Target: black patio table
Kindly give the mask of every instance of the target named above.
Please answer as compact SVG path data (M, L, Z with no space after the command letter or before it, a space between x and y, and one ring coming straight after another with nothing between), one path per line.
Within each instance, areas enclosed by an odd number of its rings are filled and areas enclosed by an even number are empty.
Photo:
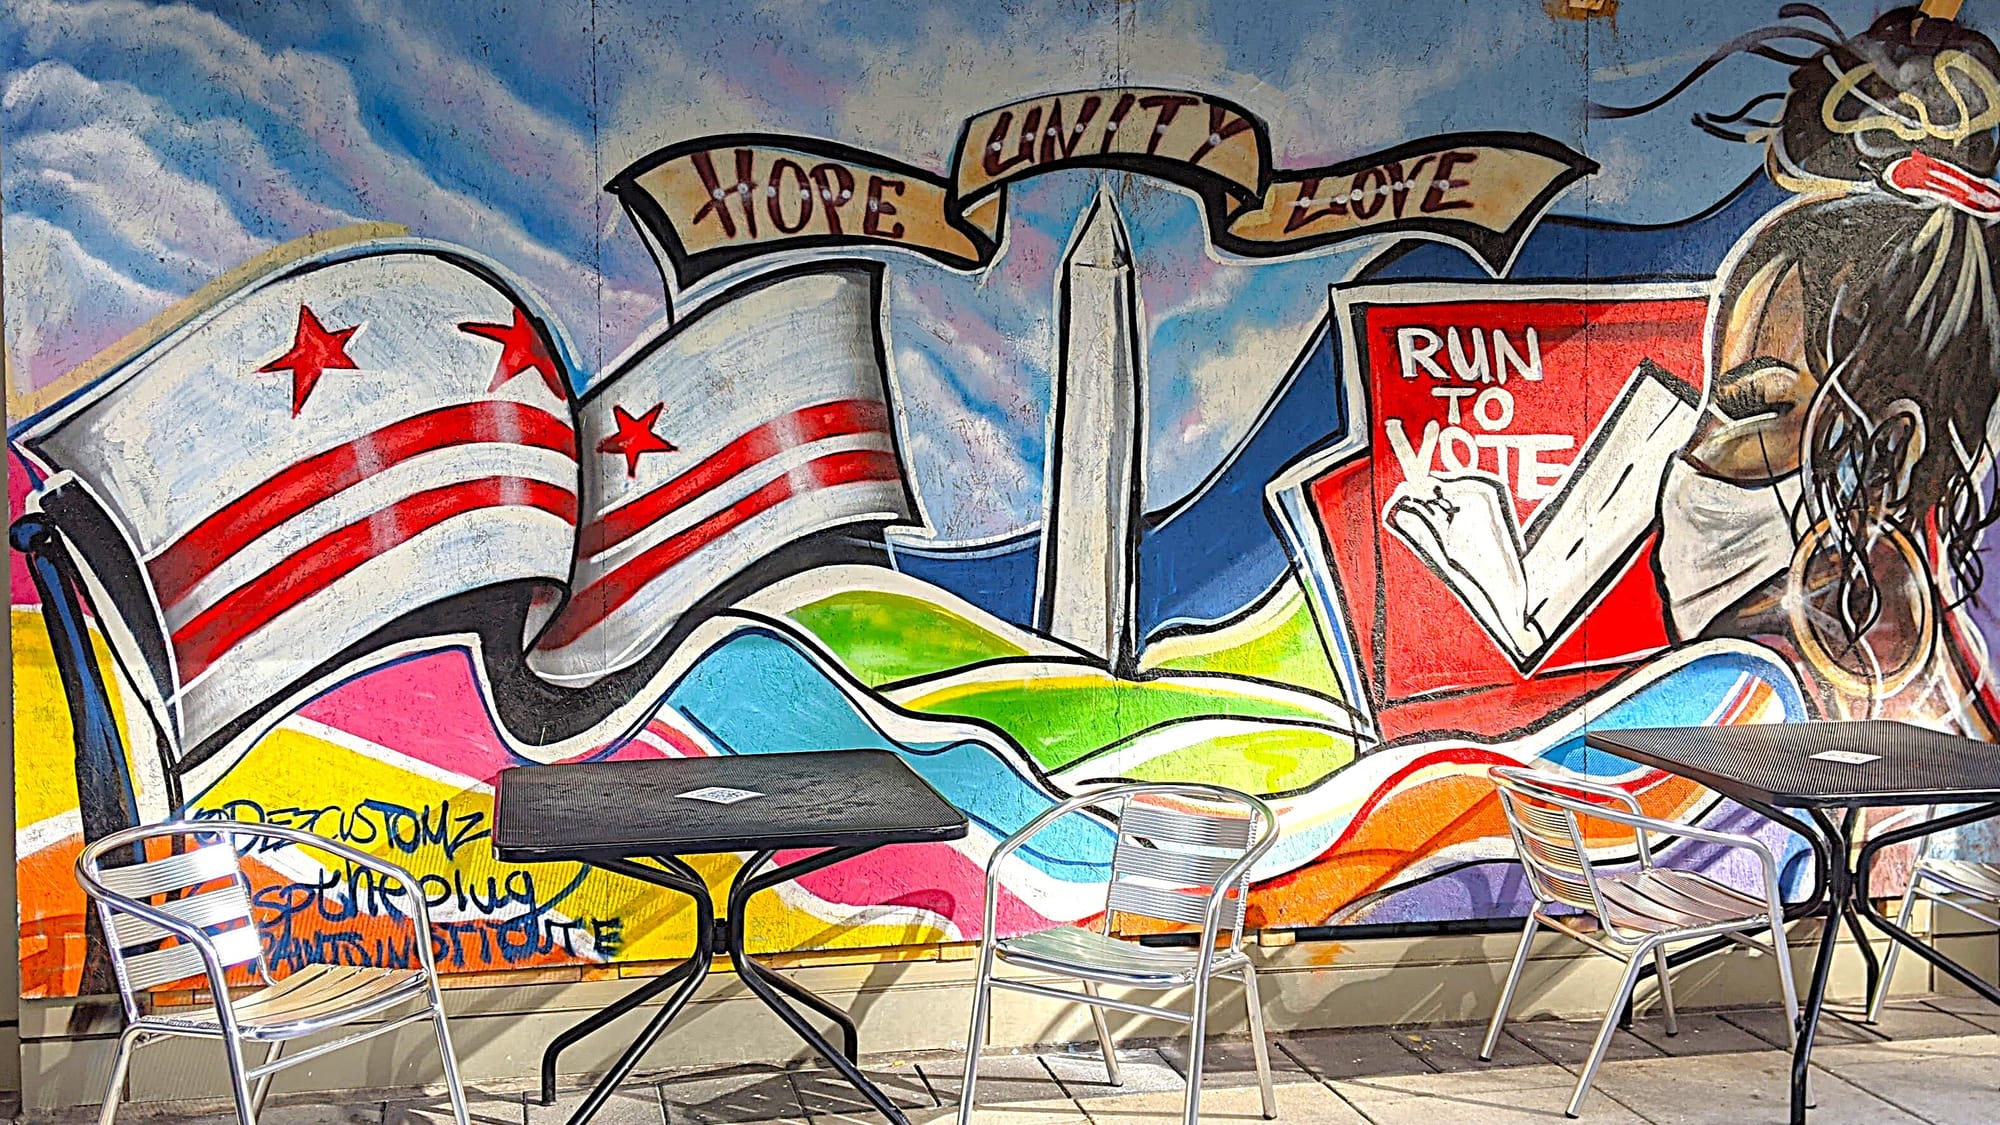
M1861 721L1600 731L1586 734L1589 747L1689 778L1789 828L1807 840L1818 860L1820 880L1811 897L1787 910L1793 917L1820 913L1825 919L1814 972L1802 1011L1792 1069L1791 1122L1805 1125L1808 1064L1842 918L1859 940L1867 965L1870 996L1879 983L1879 965L1859 919L1863 918L1979 994L2000 1005L2000 990L1936 951L1884 915L1866 895L1872 863L1881 849L2000 815L2000 746L1895 722ZM1872 806L1972 805L1945 817L1881 834L1865 843L1851 872L1848 867L1859 810ZM1707 954L1722 943L1703 943L1674 958L1676 962ZM1801 810L1812 819L1811 826L1785 810Z
M690 959L556 1036L543 1053L540 1103L553 1104L556 1060L566 1047L665 992L676 989L572 1115L570 1125L587 1123L700 986L719 950L726 952L744 984L893 1123L906 1125L904 1116L855 1065L859 1041L853 1019L825 999L752 959L745 950L745 907L751 895L886 845L963 839L969 821L892 751L836 750L538 766L504 770L498 778L493 844L496 857L509 862L575 861L687 895L696 907L696 948ZM683 856L746 851L754 853L734 877L720 918L704 881ZM835 1050L781 994L831 1020L842 1032L842 1050ZM825 849L777 868L763 870L780 850Z

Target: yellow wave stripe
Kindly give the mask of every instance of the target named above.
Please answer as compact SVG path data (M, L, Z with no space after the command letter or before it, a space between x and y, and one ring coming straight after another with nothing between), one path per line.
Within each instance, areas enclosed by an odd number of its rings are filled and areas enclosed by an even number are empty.
M12 648L14 699L15 822L17 830L78 809L72 720L53 654L52 645L38 607L14 607L10 621ZM126 723L124 698L114 674L106 686L122 742L128 748L133 744ZM115 669L110 650L94 628L89 632L100 669Z

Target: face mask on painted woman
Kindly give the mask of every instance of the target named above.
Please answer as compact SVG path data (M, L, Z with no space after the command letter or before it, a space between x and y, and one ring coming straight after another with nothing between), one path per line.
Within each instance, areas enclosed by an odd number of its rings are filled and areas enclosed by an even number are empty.
M1698 636L1726 607L1789 568L1798 538L1789 513L1800 509L1801 487L1796 473L1759 485L1743 485L1703 473L1683 458L1674 458L1664 479L1660 504L1661 535L1656 556L1673 625L1682 638Z

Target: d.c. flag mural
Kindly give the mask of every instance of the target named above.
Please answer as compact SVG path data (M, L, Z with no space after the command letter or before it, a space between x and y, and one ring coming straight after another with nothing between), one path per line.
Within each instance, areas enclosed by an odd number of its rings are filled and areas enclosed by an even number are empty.
M1109 11L943 4L914 22L865 4L773 5L752 20L656 20L617 6L498 14L331 5L317 21L278 23L251 9L35 1L4 13L3 148L18 852L24 993L58 997L107 985L70 864L87 840L165 817L263 819L339 838L417 871L448 972L653 961L686 953L693 916L606 872L498 863L488 844L496 773L566 761L875 747L898 752L973 820L971 837L818 871L759 902L751 938L782 948L889 947L978 937L985 861L999 840L1069 795L1110 779L1208 780L1265 796L1284 833L1254 876L1250 925L1275 928L1513 917L1526 901L1486 768L1537 761L1626 787L1650 812L1772 832L1693 785L1584 750L1588 727L1894 717L1991 736L1995 431L2000 321L1993 279L2000 54L1977 22L1864 3L1620 5L1617 20L1574 20L1544 4L1136 5ZM395 958L376 920L399 907L373 882L281 849L256 856L273 963ZM1073 817L1003 871L1001 926L1083 920L1098 907L1112 826Z

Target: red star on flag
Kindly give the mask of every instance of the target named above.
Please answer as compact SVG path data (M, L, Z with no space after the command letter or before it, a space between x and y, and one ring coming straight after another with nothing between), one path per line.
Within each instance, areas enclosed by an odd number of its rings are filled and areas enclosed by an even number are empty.
M344 347L361 325L328 331L310 308L301 304L294 343L286 353L257 369L261 372L290 371L293 377L292 416L297 417L316 384L326 370L356 370L357 366L347 353Z
M500 342L504 346L488 391L493 390L530 368L537 371L551 392L559 398L565 397L565 388L555 364L544 343L542 334L521 308L516 307L511 325L471 322L465 322L458 325L461 331Z
M601 441L596 447L598 452L621 455L626 459L628 478L635 478L639 458L646 453L662 453L677 452L677 447L656 434L653 428L664 407L662 403L635 417L620 406L613 405L613 417L617 432Z

